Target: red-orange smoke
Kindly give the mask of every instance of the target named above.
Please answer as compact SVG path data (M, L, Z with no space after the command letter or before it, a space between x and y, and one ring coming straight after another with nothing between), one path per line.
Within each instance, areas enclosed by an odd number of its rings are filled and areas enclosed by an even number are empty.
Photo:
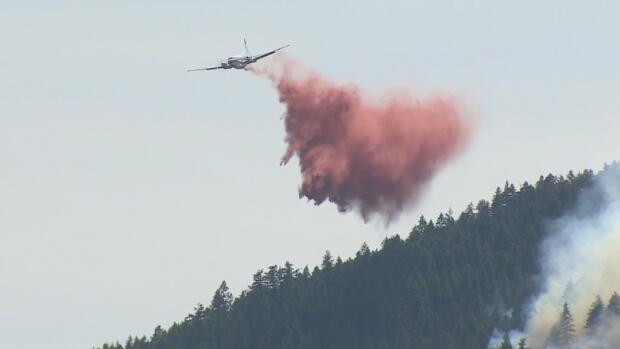
M424 101L418 100L406 92L387 93L377 97L371 97L361 92L359 88L351 84L338 84L304 68L301 64L284 55L280 55L267 66L253 67L251 71L271 79L278 92L280 101L287 107L284 116L287 148L281 162L286 165L293 155L298 155L303 180L299 192L300 198L304 196L318 205L327 200L335 203L340 211L359 210L365 221L377 214L389 223L418 198L421 189L444 163L459 151L467 138L469 127L453 98L436 96Z

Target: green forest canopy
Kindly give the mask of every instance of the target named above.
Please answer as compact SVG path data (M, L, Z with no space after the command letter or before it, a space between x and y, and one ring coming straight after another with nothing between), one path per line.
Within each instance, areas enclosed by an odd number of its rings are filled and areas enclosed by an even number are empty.
M364 348L475 349L484 348L495 327L504 331L524 326L523 304L538 290L533 276L539 272L538 247L546 233L545 223L574 208L579 194L590 187L595 176L592 171L587 170L575 175L542 177L533 185L526 182L518 188L508 183L497 189L491 201L481 200L475 205L471 204L457 217L442 212L435 220L420 219L404 239L397 235L384 240L380 249L372 251L365 243L354 257L344 261L326 252L320 267L298 269L287 262L282 266L271 266L254 274L252 284L237 297L233 297L224 281L217 289L208 307L200 304L183 320L166 329L158 326L150 337L130 337L125 343L103 344L102 349L211 349L236 348L269 349Z

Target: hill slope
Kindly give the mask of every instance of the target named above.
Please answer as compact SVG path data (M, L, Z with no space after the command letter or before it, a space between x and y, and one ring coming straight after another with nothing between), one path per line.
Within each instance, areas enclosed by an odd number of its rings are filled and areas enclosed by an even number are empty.
M525 183L518 189L509 184L497 190L491 202L483 201L469 207L456 218L444 213L434 221L420 220L404 240L397 236L385 239L380 250L371 251L364 245L353 260L335 260L326 252L320 268L297 270L287 263L284 267L273 266L254 275L252 285L237 298L233 298L224 282L216 292L209 307L198 305L193 313L167 330L157 327L151 337L131 338L124 344L105 344L102 348L127 349L266 348L365 348L474 349L485 348L493 329L517 327L523 323L522 305L536 290L535 276L539 271L537 248L545 233L545 222L573 208L580 192L591 185L594 176L591 170L577 175L541 177L535 185Z

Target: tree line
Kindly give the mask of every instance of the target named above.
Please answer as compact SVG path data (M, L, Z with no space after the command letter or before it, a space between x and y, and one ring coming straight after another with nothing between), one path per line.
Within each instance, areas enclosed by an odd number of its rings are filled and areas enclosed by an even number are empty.
M123 343L108 343L98 348L105 349L215 349L231 348L274 349L356 348L361 349L404 348L431 349L483 349L494 328L521 328L525 322L525 315L520 309L539 288L533 277L542 270L537 257L537 247L546 235L545 223L562 215L575 207L578 196L591 186L596 175L587 170L577 174L570 173L566 176L543 175L535 184L524 183L518 187L509 183L497 189L491 201L484 200L471 204L456 217L451 211L428 221L423 215L403 239L398 235L386 238L379 249L371 250L365 243L354 256L345 260L326 252L319 266L298 268L289 263L258 270L253 276L251 284L235 298L223 281L208 305L199 304L185 318L166 329L158 325L150 336L130 337ZM510 318L505 317L506 309L516 309Z
M568 303L564 302L561 313L557 322L551 329L545 347L560 348L568 348L575 343L578 337L596 336L598 332L604 324L611 322L620 320L620 296L615 291L605 306L600 296L597 296L595 301L591 305L581 334L577 334L575 322ZM505 333L498 349L514 349L509 334ZM518 345L518 349L531 349L526 347L527 338L521 338Z

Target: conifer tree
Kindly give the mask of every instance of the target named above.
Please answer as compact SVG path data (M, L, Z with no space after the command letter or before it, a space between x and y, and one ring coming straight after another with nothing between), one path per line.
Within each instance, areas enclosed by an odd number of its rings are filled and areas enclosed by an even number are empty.
M568 303L564 302L563 309L558 322L552 329L549 338L549 342L555 345L560 347L567 346L573 341L575 334L575 327L573 317L571 313L569 308Z
M310 278L311 275L309 269L307 265L306 265L303 270L301 274L302 278L302 279L306 279Z
M268 270L266 276L266 284L268 288L276 289L279 288L280 284L280 279L278 271L278 267L277 265L273 265L268 268Z
M365 241L360 248L360 250L356 253L356 257L365 256L370 254L370 249L367 243Z
M596 301L592 304L588 313L587 320L586 319L585 329L592 331L598 327L602 321L605 309L602 301L600 296L597 296Z
M502 342L499 348L500 349L513 349L508 333L505 333L503 336Z
M609 301L607 308L607 312L609 315L620 316L620 297L618 293L614 292Z
M229 311L233 300L233 296L230 292L225 280L222 282L216 291L214 295L211 303L210 308L215 314L220 314Z
M254 290L255 289L259 289L265 286L265 282L263 272L264 274L263 270L258 270L253 276L253 282L251 286L250 285L250 289Z
M323 270L327 270L332 268L334 263L333 258L330 252L328 251L326 251L323 257L321 267Z

